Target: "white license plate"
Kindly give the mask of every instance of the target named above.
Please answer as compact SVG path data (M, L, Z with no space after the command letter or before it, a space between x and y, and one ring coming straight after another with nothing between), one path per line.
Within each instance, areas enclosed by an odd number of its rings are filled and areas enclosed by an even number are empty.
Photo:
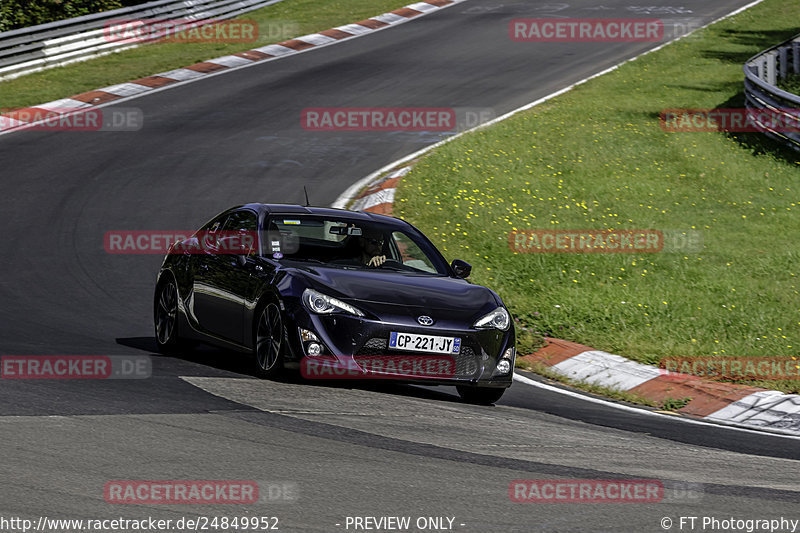
M461 339L456 337L448 337L395 332L390 333L389 345L390 349L431 353L459 354L460 350Z

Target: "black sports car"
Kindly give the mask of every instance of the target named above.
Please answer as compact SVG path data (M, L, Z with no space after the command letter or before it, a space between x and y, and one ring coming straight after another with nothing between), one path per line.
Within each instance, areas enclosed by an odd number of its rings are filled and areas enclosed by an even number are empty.
M202 341L253 354L258 375L272 379L285 368L300 369L305 378L379 378L438 385L455 385L463 399L477 403L493 403L511 385L515 358L515 333L512 320L500 297L490 289L466 281L472 266L458 259L449 264L429 240L409 223L392 217L363 212L292 205L250 204L227 210L210 221L188 239L175 243L165 258L157 279L154 302L155 333L160 351L173 352L189 340Z

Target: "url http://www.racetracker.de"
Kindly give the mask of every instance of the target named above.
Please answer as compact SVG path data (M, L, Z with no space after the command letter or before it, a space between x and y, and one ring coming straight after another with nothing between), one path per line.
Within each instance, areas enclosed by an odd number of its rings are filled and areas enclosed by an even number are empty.
M184 517L177 519L159 519L151 517L136 519L125 518L101 519L60 519L43 516L33 519L14 516L0 516L0 532L23 532L36 531L46 533L65 533L95 531L101 532L156 531L221 531L238 530L255 532L262 531L279 531L279 519L274 516L206 516Z

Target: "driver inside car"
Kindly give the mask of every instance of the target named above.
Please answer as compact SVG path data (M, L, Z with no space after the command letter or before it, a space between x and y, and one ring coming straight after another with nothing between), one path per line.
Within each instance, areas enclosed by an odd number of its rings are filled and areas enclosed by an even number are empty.
M358 237L361 252L360 259L361 263L368 266L377 267L382 265L386 260L386 256L382 254L383 251L384 237L381 232L372 230L365 230L362 235Z

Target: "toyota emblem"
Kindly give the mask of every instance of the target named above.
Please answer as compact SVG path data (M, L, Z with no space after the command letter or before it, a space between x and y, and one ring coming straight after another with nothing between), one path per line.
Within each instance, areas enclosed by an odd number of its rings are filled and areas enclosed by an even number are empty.
M427 316L420 316L416 319L420 324L424 326L428 326L433 325L434 321L431 317Z

